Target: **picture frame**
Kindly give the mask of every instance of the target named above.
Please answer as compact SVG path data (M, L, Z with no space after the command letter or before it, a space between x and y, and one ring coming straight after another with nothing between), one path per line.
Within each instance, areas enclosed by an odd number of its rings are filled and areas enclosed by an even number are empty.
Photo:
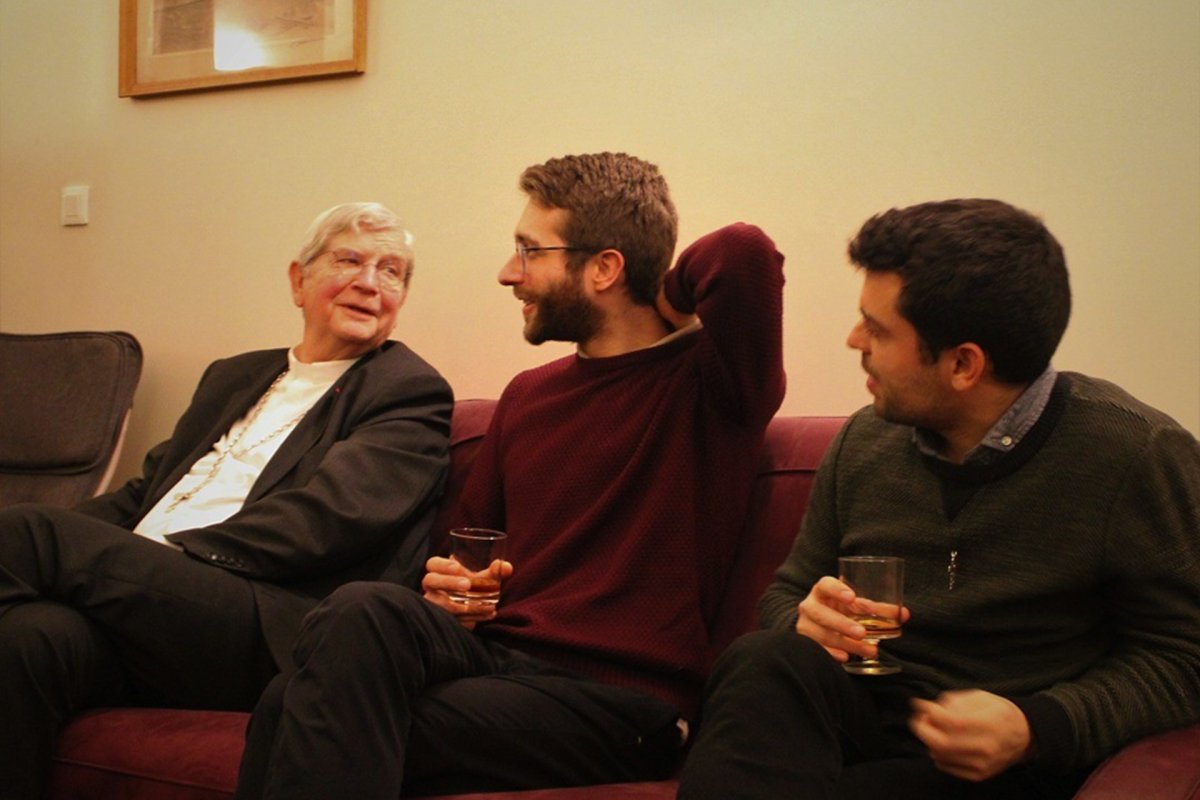
M366 0L120 0L119 51L119 97L135 97L363 73L366 65Z

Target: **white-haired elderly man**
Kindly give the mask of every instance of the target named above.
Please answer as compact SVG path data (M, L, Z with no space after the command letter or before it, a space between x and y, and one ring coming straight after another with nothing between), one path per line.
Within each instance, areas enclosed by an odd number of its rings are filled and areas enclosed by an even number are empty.
M65 720L84 708L117 703L148 703L185 707L251 709L266 682L286 663L303 615L337 586L352 580L387 580L415 585L424 567L428 531L447 466L452 392L439 373L402 343L388 339L407 293L413 265L410 235L391 211L371 202L332 207L314 220L300 254L288 269L292 298L303 314L303 333L295 347L244 353L210 365L170 438L147 453L142 476L70 510L27 504L0 510L0 705L7 720L0 733L0 784L9 797L39 797L48 772L56 733Z

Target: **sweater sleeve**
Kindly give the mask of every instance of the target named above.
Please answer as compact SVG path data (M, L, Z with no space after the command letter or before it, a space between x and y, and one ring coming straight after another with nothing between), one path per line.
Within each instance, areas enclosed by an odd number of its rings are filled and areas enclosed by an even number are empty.
M713 357L702 360L704 372L701 377L708 395L716 398L740 420L761 423L769 420L781 404L786 386L782 360L782 321L783 257L769 237L758 227L740 222L721 228L699 239L681 254L675 267L664 277L664 293L673 307L684 313L696 313L704 325L705 344Z
M1113 500L1107 531L1102 532L1106 542L1105 610L1113 641L1108 653L1072 681L1059 683L1029 697L1013 699L1027 714L1035 741L1037 761L1047 766L1065 768L1094 763L1132 740L1200 720L1200 448L1189 433L1175 425L1157 428L1137 458L1129 465L1122 489ZM1047 699L1060 707L1070 725L1063 726L1063 715L1050 709Z
M841 524L838 519L836 500L836 478L837 460L848 430L853 423L853 417L837 435L826 452L816 475L800 531L787 558L778 569L773 582L769 585L759 603L760 624L764 628L794 628L798 617L798 606L819 579L835 570L842 536Z

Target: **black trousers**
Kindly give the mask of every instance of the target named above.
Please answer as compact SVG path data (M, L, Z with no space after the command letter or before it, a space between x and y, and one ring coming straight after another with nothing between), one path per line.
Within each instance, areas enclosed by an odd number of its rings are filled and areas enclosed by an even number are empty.
M116 704L248 710L277 669L261 636L251 588L246 580L116 526L68 510L20 504L0 511L0 710L0 794L5 798L39 798L44 790L57 734L64 721L85 708Z
M897 800L1070 798L1086 776L1086 770L1060 776L1021 765L981 784L960 780L937 770L921 743L908 732L909 691L893 678L884 676L851 676L815 642L790 630L758 631L739 638L719 659L708 682L700 729L682 773L679 800L787 800L791 798L837 798L847 800Z
M680 752L679 711L648 693L598 683L494 643L463 628L454 617L407 588L382 583L352 583L338 589L307 616L295 650L296 672L278 677L261 697L249 727L236 798L343 798L395 800L398 796L559 786L661 778L671 774Z

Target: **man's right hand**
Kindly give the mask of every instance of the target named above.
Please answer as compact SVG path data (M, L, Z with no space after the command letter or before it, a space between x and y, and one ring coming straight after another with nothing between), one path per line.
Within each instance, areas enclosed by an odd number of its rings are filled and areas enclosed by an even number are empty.
M837 661L845 663L851 654L873 659L877 654L878 646L862 640L867 630L845 613L857 597L855 592L848 586L832 576L824 576L815 584L807 597L799 603L796 632L812 639L819 644ZM908 620L910 614L907 608L901 608L901 623Z
M464 627L471 631L478 622L489 620L496 616L496 604L456 602L447 594L451 591L464 592L470 589L471 583L468 571L454 559L433 557L426 562L427 572L422 581L424 598L454 615ZM513 573L513 565L506 561L495 561L490 568L493 577L502 583Z
M687 313L681 312L674 308L666 296L665 289L660 285L655 302L656 310L672 330L680 330L695 323L699 318L693 313Z

